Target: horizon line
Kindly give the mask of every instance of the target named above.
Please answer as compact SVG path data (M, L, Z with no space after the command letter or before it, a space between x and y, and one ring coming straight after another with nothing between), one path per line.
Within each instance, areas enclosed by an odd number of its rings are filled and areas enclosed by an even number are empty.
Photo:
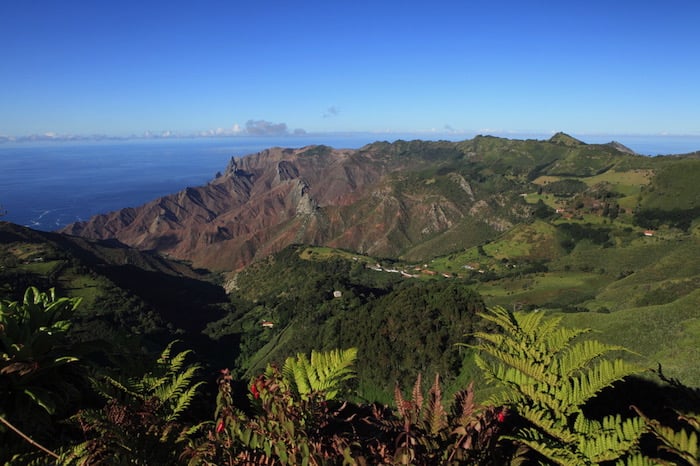
M511 130L485 129L475 130L415 130L411 131L395 130L369 131L328 131L308 132L304 131L264 133L203 131L196 133L182 133L167 131L156 133L148 131L141 135L134 134L125 136L104 134L63 134L51 132L18 136L0 135L0 143L49 142L107 141L152 140L202 139L257 138L263 139L286 138L325 137L332 136L347 137L377 135L417 136L470 137L493 135L501 137L516 136L526 137L554 135L560 133L580 137L657 137L700 138L700 133L644 132L570 132L558 130Z

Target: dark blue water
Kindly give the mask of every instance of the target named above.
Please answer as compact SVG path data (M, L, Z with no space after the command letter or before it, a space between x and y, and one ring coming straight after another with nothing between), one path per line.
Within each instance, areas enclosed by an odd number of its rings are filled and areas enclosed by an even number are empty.
M147 140L96 142L6 143L0 145L0 210L7 212L1 219L42 230L54 230L73 222L87 219L94 215L129 207L136 207L161 196L179 191L189 186L199 186L213 179L217 172L225 169L231 157L241 157L273 146L298 147L313 144L324 144L339 148L357 148L376 140L396 140L398 135L383 136L370 134L344 137L330 136L312 136L277 138L258 138L246 137L211 139ZM640 153L653 155L675 153L686 153L700 149L700 137L652 137L582 138L587 143L607 142L614 139ZM402 139L411 139L410 135L403 135Z

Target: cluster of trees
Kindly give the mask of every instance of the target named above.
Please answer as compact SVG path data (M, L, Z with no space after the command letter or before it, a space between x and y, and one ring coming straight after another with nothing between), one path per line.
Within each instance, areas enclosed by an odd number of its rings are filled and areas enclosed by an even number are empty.
M420 372L429 378L438 372L448 382L454 380L461 370L464 356L471 350L454 345L463 340L463 335L482 329L483 321L477 314L485 308L482 298L464 283L454 280L422 280L402 278L398 273L376 272L357 262L331 257L314 260L300 259L300 247L289 247L266 262L257 264L238 276L234 311L208 328L209 335L216 339L234 336L240 343L240 351L235 364L239 374L249 375L264 368L268 362L279 362L290 354L354 346L360 347L357 371L363 385L390 398L394 381L415 378ZM274 328L262 328L261 320L273 322Z
M610 237L611 229L607 227L595 226L589 223L585 224L575 223L561 223L557 225L557 231L560 237L560 243L564 249L570 252L576 245L579 241L586 240L598 245L605 245L610 243Z
M541 191L547 193L560 197L570 197L588 190L588 185L582 181L575 179L563 179L549 183L541 187Z
M297 354L252 376L242 385L226 368L219 372L213 393L199 376L203 366L189 362L190 351L175 352L173 344L167 345L154 363L143 367L121 366L119 372L108 371L104 360L97 365L95 347L90 351L66 338L71 316L80 302L29 288L22 301L1 301L0 306L0 462L16 465L173 464L208 465L261 464L295 465L348 464L484 465L501 464L611 465L698 464L700 417L693 412L700 401L700 392L659 376L664 385L643 382L655 389L653 396L630 384L633 376L643 370L614 354L625 349L584 337L588 330L561 327L559 319L547 319L537 312L517 316L502 308L479 311L480 317L491 326L474 332L475 340L468 344L477 352L476 360L485 380L495 386L489 399L478 404L471 384L450 397L444 397L439 375L425 392L419 375L408 395L399 388L406 380L397 381L393 405L358 403L351 393L359 351L354 348Z
M694 220L700 217L700 207L695 207L686 209L654 209L648 208L638 209L634 215L634 223L640 227L656 229L662 225L666 225L686 231L688 231Z

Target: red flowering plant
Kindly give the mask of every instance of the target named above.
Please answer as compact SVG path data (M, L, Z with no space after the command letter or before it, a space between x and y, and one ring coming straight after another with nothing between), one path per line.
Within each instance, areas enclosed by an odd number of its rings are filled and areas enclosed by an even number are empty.
M323 464L325 458L350 457L348 442L328 428L337 413L330 410L323 390L306 391L302 380L289 378L277 366L268 365L265 372L251 381L246 394L250 404L250 415L234 406L232 390L232 377L228 370L221 371L214 427L206 441L191 449L183 456L190 457L206 464L269 464Z
M395 450L391 452L391 462L398 464L466 464L475 465L506 464L504 452L499 443L506 418L505 408L490 406L482 406L475 401L472 382L467 388L456 393L450 410L443 403L443 395L439 376L436 374L432 385L426 395L422 388L422 376L418 376L409 397L405 397L397 384L394 395L398 418L385 417L375 419L394 439ZM379 450L376 446L369 445L370 452L375 453Z

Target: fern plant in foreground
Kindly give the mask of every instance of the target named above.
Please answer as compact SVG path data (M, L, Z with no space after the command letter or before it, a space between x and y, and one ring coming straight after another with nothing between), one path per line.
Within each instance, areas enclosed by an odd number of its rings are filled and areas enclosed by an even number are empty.
M290 384L290 388L302 398L307 398L317 395L322 395L325 400L335 399L338 395L343 383L355 376L353 365L357 357L357 348L350 348L345 350L338 349L325 352L312 351L310 359L304 354L299 354L295 357L287 358L282 368L282 375Z
M200 425L187 426L180 422L180 417L192 402L202 382L195 382L194 377L201 367L196 364L185 364L189 351L172 354L174 341L163 350L152 371L138 378L121 381L105 376L95 387L107 401L103 409L91 410L82 410L72 418L88 440L72 447L62 454L59 464L81 465L116 464L175 464L178 459L178 449L176 445L190 433L200 428Z
M560 318L544 319L544 313L534 312L517 317L504 308L495 307L482 314L483 318L501 327L502 333L479 332L474 335L481 341L475 347L478 351L476 362L489 382L498 383L503 389L489 400L496 405L507 405L528 423L510 437L555 464L577 466L619 461L623 464L648 464L637 452L638 439L646 428L643 419L637 416L625 418L609 415L600 420L586 418L582 407L603 389L642 369L620 358L612 359L605 357L611 352L625 350L621 347L605 344L595 340L577 338L591 330L560 327Z
M69 410L82 398L82 390L87 384L87 370L81 362L80 345L73 343L68 334L74 314L81 300L77 298L58 297L54 289L43 292L34 287L28 287L21 301L0 300L0 446L0 464L10 460L15 453L30 451L37 447L50 457L55 457L54 453L35 442L45 443L50 446L56 439L56 420L71 414Z

